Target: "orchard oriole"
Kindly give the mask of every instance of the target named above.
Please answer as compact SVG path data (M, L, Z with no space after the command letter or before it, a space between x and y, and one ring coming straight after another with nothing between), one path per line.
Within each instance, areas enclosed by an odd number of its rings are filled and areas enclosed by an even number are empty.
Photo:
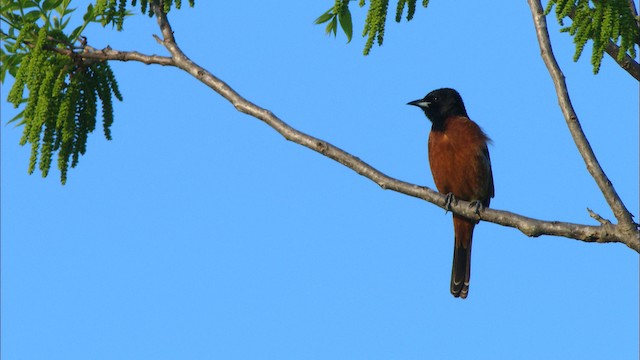
M461 97L457 91L449 88L442 88L431 92L422 99L410 102L407 104L417 106L423 110L432 123L428 142L429 162L436 187L440 193L447 194L448 200L459 199L472 202L478 207L488 207L494 195L494 186L490 158L487 145L490 140L478 125L469 118ZM471 255L473 231L478 221L453 214L454 233L455 239L451 283L451 292L454 297L466 298L469 290Z

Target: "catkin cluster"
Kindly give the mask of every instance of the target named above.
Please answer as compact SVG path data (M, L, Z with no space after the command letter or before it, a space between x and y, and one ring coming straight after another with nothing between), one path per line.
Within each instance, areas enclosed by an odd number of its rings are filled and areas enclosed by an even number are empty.
M61 182L66 183L68 168L78 165L79 156L85 154L88 135L96 128L98 100L100 101L104 134L107 139L111 139L110 129L113 122L112 97L123 100L116 81L110 66L106 62L84 61L79 58L70 57L51 50L57 43L56 37L63 34L48 33L44 27L40 28L32 24L23 28L16 44L20 44L26 33L38 33L30 52L25 53L15 77L15 81L8 95L8 101L17 107L25 102L24 109L20 115L24 128L20 145L31 144L31 153L28 170L32 174L38 165L44 178L50 170L53 154L57 152L58 167L61 173Z
M617 57L618 61L622 61L627 53L631 58L636 58L635 44L640 43L639 38L638 22L634 17L627 0L612 0L594 1L584 0L550 0L546 7L545 14L549 14L554 6L556 17L560 25L565 27L560 30L572 34L576 47L574 61L578 60L581 55L588 40L593 40L593 45L591 61L594 73L598 73L606 47L611 42L619 46ZM572 20L571 25L565 26L563 20L568 17Z
M165 13L169 12L172 6L176 8L176 9L180 9L182 5L182 0L159 0L159 2L163 4L163 9ZM149 2L148 0L140 0L140 7L141 11L143 14L147 13L150 17L153 16L153 13L148 6ZM195 4L195 0L189 0L188 2L190 7L193 7ZM137 0L132 0L131 3L132 7L137 5ZM126 0L121 0L121 2L126 2ZM114 2L117 0L109 0Z
M367 40L365 44L364 54L368 55L375 41L378 45L382 45L384 39L385 25L389 0L371 0L369 9L365 20L365 24L363 32L363 36L367 36ZM398 0L395 18L396 22L400 22L406 5L407 9L407 20L411 20L415 13L417 0ZM422 0L422 6L426 8L428 6L429 0ZM365 0L360 0L358 5L362 8L365 4Z

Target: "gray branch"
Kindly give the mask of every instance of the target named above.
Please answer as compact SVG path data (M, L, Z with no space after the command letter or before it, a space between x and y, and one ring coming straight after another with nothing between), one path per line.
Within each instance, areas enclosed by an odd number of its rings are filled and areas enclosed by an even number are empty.
M167 66L175 66L174 60L170 57L155 55L147 55L134 51L122 51L114 50L109 47L101 50L97 50L89 46L85 46L82 52L78 53L73 51L70 49L65 49L53 46L48 46L47 49L73 58L80 58L88 60L104 61L105 60L130 61L135 61L147 64L153 64Z
M148 64L158 64L178 67L190 74L226 99L239 111L262 121L282 135L285 139L306 147L340 163L372 181L382 188L425 200L444 209L446 205L445 196L429 188L409 183L390 177L353 155L327 142L304 133L290 126L270 111L260 107L244 98L223 81L188 58L181 50L175 41L174 34L165 14L160 7L152 5L162 34L162 39L158 39L170 53L171 57L124 52L110 49L91 51L74 55L89 59L126 61L130 60L139 61ZM620 226L602 220L598 226L535 219L509 212L487 208L476 213L475 207L462 200L450 205L450 210L460 215L518 229L527 236L536 237L543 235L559 236L588 242L607 243L622 243L640 253L640 237L637 228L627 231L622 231Z
M627 54L624 54L624 58L621 60L618 59L618 54L621 48L612 41L610 39L605 48L605 52L623 69L626 71L637 80L640 81L640 64Z
M528 0L543 60L552 78L560 107L575 143L586 165L587 169L596 182L618 221L617 231L633 236L639 239L638 224L633 221L632 215L627 209L615 190L612 184L601 167L584 133L570 100L564 76L553 54L552 50L545 15L540 0Z

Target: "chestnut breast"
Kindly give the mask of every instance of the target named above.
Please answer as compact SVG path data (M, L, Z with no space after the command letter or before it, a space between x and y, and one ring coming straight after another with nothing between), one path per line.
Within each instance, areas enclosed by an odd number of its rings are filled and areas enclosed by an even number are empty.
M468 201L481 200L485 206L489 206L489 201L493 194L493 183L491 167L487 146L488 138L476 123L463 116L447 118L440 128L432 128L429 137L428 148L430 166L437 190L444 194L453 193L456 198Z

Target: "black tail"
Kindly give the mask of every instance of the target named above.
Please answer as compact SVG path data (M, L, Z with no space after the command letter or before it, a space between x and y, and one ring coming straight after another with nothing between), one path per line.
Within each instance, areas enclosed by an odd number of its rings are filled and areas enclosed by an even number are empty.
M458 216L454 215L454 221L455 241L451 280L451 292L454 297L466 298L469 291L471 260L472 238L475 222Z

